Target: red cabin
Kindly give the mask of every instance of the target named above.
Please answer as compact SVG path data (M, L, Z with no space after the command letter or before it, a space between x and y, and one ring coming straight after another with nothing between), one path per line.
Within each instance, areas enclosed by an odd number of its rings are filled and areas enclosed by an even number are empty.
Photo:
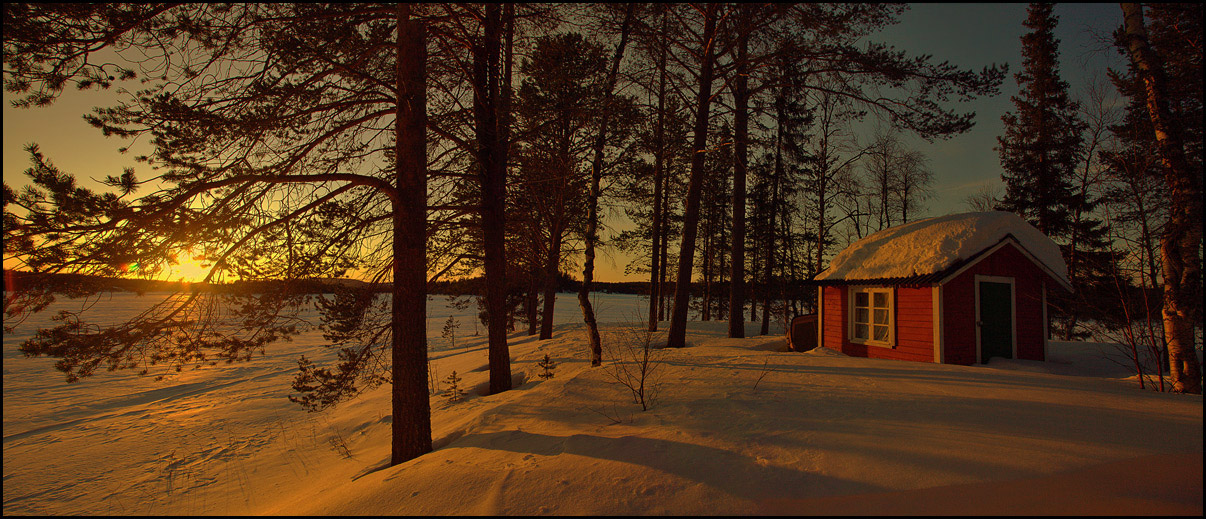
M816 344L854 356L969 365L997 357L1045 361L1048 334L1047 293L1055 288L1072 291L1058 245L1018 216L1007 212L982 212L942 216L895 226L863 238L833 258L828 269L817 276L819 304L816 331Z

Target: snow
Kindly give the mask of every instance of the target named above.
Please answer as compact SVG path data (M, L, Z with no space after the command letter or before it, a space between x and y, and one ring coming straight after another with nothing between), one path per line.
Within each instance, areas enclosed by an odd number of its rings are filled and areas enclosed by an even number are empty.
M28 323L4 340L4 514L302 514L306 515L535 514L1077 514L1202 514L1202 397L1141 391L1127 373L1094 360L1113 351L1107 344L1051 342L1052 364L994 360L989 365L957 366L848 357L827 349L787 353L782 335L728 339L726 322L691 322L687 349L659 351L656 403L645 413L608 375L614 359L591 369L573 295L562 294L553 339L541 341L517 332L509 342L517 388L494 396L479 391L487 382L485 340L463 319L455 349L438 337L444 320L456 312L434 297L428 328L437 379L456 371L470 391L459 403L432 395L433 452L389 468L389 388L380 388L323 413L307 413L285 399L298 354L316 349L319 335L304 335L249 363L202 369L161 382L124 373L102 373L80 384L65 385L50 359L24 359L14 350ZM645 302L639 296L602 295L597 298L606 346L641 337L634 324ZM541 380L536 363L547 354L557 363L553 379ZM133 295L118 295L106 308L133 308ZM665 322L652 340L665 341Z
M994 245L1008 234L1012 234L1026 250L1059 279L1068 283L1067 269L1057 245L1041 232L1015 214L1008 212L993 211L955 214L915 221L882 230L857 241L833 258L828 269L817 276L817 280L865 280L916 276L937 273Z

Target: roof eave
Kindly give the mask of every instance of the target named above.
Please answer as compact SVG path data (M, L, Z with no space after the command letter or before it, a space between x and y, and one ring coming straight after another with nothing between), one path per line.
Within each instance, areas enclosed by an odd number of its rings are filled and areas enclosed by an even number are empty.
M810 284L821 286L876 285L938 285L945 284L1007 243L1011 243L1060 287L1072 294L1073 288L1067 281L1054 274L1049 267L1041 262L1028 250L1021 243L1012 233L1007 233L997 242L985 248L962 261L958 261L938 272L899 277L875 278L847 278L816 280L810 280Z

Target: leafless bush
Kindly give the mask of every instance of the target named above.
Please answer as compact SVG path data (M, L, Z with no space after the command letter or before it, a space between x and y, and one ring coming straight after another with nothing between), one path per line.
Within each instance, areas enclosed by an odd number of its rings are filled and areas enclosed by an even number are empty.
M336 431L334 435L328 439L328 443L330 444L333 451L340 455L343 459L348 459L352 458L349 448L343 436L337 431Z
M768 373L772 370L768 367L769 363L769 358L764 361L764 367L754 383L753 390L756 391L759 384Z
M643 412L655 404L658 392L661 361L664 356L664 350L653 347L653 333L646 325L638 323L627 327L618 340L608 341L604 349L605 356L612 361L605 370L611 378L631 392L633 403L641 404Z
M621 413L616 408L614 402L612 402L610 411L605 407L596 408L592 407L588 407L589 410L609 420L610 424L608 425L615 425L623 423L631 423L633 419L631 412L626 420L621 417Z
M1089 331L1094 340L1116 344L1117 353L1121 354L1127 367L1133 369L1141 389L1151 388L1163 392L1171 389L1171 385L1166 385L1165 376L1167 369L1167 342L1164 335L1160 296L1153 263L1149 260L1158 254L1153 248L1150 238L1129 236L1120 230L1124 225L1114 226L1113 213L1107 209L1106 216L1113 250L1121 259L1111 265L1112 293L1106 301L1080 300L1080 304L1093 308L1104 307L1110 310L1098 314L1113 313L1117 318L1105 321L1085 323L1083 327ZM1133 258L1149 258L1148 262L1137 261Z
M332 424L328 418L323 418L324 425L330 432L330 436L328 436L327 441L332 451L339 455L341 458L348 459L353 458L346 440L340 428Z

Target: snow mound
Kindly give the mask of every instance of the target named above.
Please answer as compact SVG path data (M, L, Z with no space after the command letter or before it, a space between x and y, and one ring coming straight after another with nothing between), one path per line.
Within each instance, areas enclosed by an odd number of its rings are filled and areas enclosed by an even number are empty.
M840 253L832 260L828 269L817 276L817 280L900 278L938 273L996 244L1007 235L1012 235L1024 249L1061 281L1068 283L1067 269L1057 245L1040 231L1015 214L1009 212L994 211L954 214L915 221L876 232L856 242Z

